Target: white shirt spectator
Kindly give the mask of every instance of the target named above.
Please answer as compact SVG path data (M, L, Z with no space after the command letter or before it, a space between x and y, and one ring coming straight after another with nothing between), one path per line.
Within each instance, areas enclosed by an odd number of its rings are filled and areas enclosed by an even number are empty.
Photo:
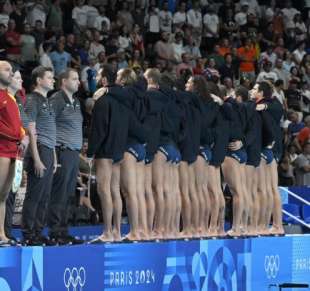
M176 62L181 63L182 61L182 55L185 51L184 48L183 43L178 43L180 44L174 43L172 43L173 50L174 54L174 60L175 58Z
M47 13L46 8L44 5L40 4L34 4L32 8L28 11L27 16L29 24L33 27L35 26L35 22L39 19L42 23L43 28L45 28L45 24L47 16Z
M240 26L246 25L247 23L247 14L241 11L237 13L234 18L236 23Z
M192 9L187 12L187 20L188 24L192 26L194 28L201 28L202 26L202 16L201 12L197 10Z
M303 49L303 51L298 50L300 49L295 49L297 50L294 50L292 54L294 58L298 63L299 65L300 63L301 62L303 58L306 53Z
M292 7L290 8L283 8L282 10L284 21L284 25L285 25L290 22L294 20L293 19L295 15L295 14L300 13L298 10Z
M172 19L173 21L172 13L170 11L166 11L162 10L159 12L159 16L160 26L161 31L170 32L171 32L172 26Z
M119 47L125 50L128 49L129 45L130 47L131 41L131 40L129 36L128 37L126 36L122 36L120 35L118 39L119 45Z
M153 14L151 15L146 15L145 20L145 24L148 24L148 31L152 33L159 33L160 29L160 23L158 14Z
M98 12L97 8L96 8L93 6L85 5L83 6L87 8L85 8L87 12L87 27L89 28L93 28L94 26L94 25L96 18L97 17L99 16L99 12Z
M99 31L103 30L102 29L102 24L103 20L105 22L107 26L107 30L109 31L110 29L111 23L108 17L99 15L99 16L96 17L94 23L94 28L98 30Z
M102 44L93 42L90 44L89 53L89 57L92 58L97 58L98 54L102 52L105 52L105 48Z
M277 76L276 73L272 72L267 72L264 71L260 72L258 76L256 81L257 83L268 80L273 79L271 80L275 81L277 80Z
M284 84L284 89L287 89L288 87L289 78L289 74L282 66L282 69L276 68L276 66L273 70L274 74L275 72L277 76L277 79L279 79L283 80Z
M48 54L47 53L43 53L40 57L40 60L39 61L41 66L52 68L53 72L54 71L54 67L52 62Z
M8 23L10 18L9 15L2 12L1 14L0 12L0 23L6 25L6 27L8 27Z
M273 95L273 96L277 98L278 100L282 105L283 106L284 106L285 98L285 96L283 90L277 91L278 90L274 90Z
M85 6L80 7L76 6L72 11L72 19L75 20L78 25L82 27L86 27L87 25L87 6L83 5Z
M177 25L182 24L184 24L186 21L186 12L181 12L179 11L175 13L173 17L173 23Z
M206 29L206 37L215 37L218 35L219 27L219 19L217 15L216 14L212 14L206 13L203 19L203 22Z

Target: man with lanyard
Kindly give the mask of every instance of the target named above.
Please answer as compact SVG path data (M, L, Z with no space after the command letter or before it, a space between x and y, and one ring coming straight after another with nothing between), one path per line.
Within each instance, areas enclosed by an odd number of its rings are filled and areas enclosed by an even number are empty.
M6 200L11 187L14 176L15 163L19 150L23 151L23 148L26 144L25 132L23 128L17 104L14 97L7 92L7 88L11 81L13 76L11 65L5 61L0 61L0 166L1 170L0 179L0 246L11 245L13 242L6 237L4 229L5 210Z
M27 189L23 206L22 217L22 225L23 243L29 245L42 245L51 243L47 238L42 235L42 231L45 224L45 217L49 200L53 177L57 164L55 152L56 138L56 131L55 114L47 97L48 92L54 88L54 75L52 69L41 66L37 66L32 72L31 78L34 85L34 91L27 96L25 111L29 118L29 123L28 127L30 142L30 154L25 157L25 161L27 174Z
M78 74L76 70L70 68L59 76L60 90L52 95L50 99L51 104L55 112L56 128L56 153L59 166L55 172L52 187L48 213L48 217L49 235L50 239L59 244L78 244L84 241L76 239L68 234L68 211L70 198L75 192L79 167L79 153L82 147L83 136L82 135L82 127L83 119L79 100L73 96L78 90L80 82Z

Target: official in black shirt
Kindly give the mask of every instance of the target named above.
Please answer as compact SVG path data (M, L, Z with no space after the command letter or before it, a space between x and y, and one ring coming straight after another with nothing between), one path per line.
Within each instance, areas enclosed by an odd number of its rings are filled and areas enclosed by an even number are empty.
M75 192L79 167L79 153L82 147L82 127L83 119L79 100L72 95L79 90L78 89L80 83L78 74L76 70L70 68L59 76L59 80L61 85L61 90L55 93L50 97L50 101L55 112L56 130L56 151L58 166L53 181L48 213L48 217L49 237L59 244L69 244L67 243L77 244L83 242L69 235L68 230L68 213L70 198Z

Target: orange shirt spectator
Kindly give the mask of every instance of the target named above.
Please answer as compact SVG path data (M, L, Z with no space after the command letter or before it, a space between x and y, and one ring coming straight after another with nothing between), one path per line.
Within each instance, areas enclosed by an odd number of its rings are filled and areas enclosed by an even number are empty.
M243 72L253 72L255 71L255 67L254 63L256 60L256 49L250 44L248 40L247 39L245 46L239 48L238 51L238 55L240 59L240 71Z
M223 56L224 58L227 53L231 53L231 48L229 47L221 46L219 49L219 54Z
M308 139L310 139L310 129L309 127L305 127L298 133L297 137L300 145L303 146Z

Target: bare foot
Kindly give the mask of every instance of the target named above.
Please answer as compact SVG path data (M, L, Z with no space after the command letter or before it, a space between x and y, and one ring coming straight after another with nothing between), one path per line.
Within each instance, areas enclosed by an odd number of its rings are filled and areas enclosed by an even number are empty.
M122 240L121 237L120 231L116 230L113 230L113 238L115 242L120 242Z
M123 236L122 241L128 241L126 240L131 241L139 241L141 239L139 235L138 234L130 233L128 234L124 237Z
M240 237L241 235L240 231L239 231L232 229L228 231L227 234L228 236L233 237Z
M275 235L284 235L285 233L283 227L279 227L273 226L269 229L269 233Z

